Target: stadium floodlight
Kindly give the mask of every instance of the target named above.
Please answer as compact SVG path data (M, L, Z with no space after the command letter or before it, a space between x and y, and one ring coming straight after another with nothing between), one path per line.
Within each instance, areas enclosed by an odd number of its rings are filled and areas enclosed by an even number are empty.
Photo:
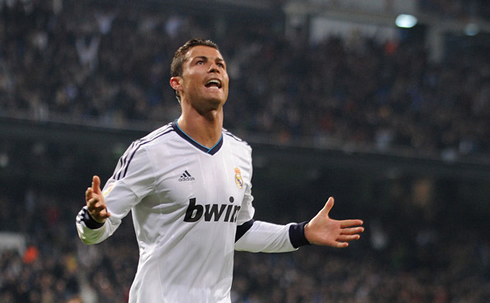
M417 23L418 21L416 17L412 15L406 14L401 14L399 15L398 15L395 21L396 25L397 26L401 28L410 28L414 27Z
M478 34L480 30L479 26L477 24L473 23L468 23L465 27L464 31L467 36L474 36Z

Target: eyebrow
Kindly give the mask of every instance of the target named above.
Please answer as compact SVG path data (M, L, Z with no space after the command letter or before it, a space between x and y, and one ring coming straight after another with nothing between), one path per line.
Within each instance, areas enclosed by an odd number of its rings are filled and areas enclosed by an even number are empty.
M193 61L197 59L203 59L207 61L208 59L209 61L209 57L205 56L197 56L191 59L193 60L190 61ZM218 56L215 60L219 62L223 62L224 64L225 60L223 58L219 57Z

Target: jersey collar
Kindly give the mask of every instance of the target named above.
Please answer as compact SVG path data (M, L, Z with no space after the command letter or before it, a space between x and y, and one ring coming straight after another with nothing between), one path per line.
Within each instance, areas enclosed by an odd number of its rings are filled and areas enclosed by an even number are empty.
M223 144L223 134L221 134L221 136L219 140L213 147L209 148L204 146L197 142L189 136L178 126L177 119L176 120L172 122L172 126L176 132L177 134L197 148L202 151L208 154L213 155L218 152Z

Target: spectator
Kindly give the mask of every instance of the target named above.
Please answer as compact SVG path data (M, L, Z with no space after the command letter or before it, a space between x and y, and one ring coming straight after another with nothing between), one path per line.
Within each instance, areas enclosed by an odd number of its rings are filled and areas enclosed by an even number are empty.
M383 44L361 37L355 50L340 38L330 37L317 44L298 47L285 39L268 23L255 20L244 26L230 19L218 30L199 14L187 15L150 8L107 5L103 10L97 3L74 1L0 1L0 116L25 114L37 119L65 119L69 121L99 121L102 125L118 127L136 125L152 129L156 125L178 116L178 104L172 91L164 89L168 80L167 60L178 45L199 33L206 38L216 39L229 62L234 100L226 106L228 128L245 138L251 134L264 134L278 142L287 143L309 139L311 144L328 145L351 144L364 147L374 145L387 152L396 147L406 147L413 153L454 153L461 158L490 153L490 117L488 44L470 53L460 52L448 55L442 63L430 63L425 49L413 44ZM472 238L463 236L476 232L467 226L459 231L423 227L403 233L395 242L391 230L407 230L403 220L386 215L377 225L385 239L381 248L367 244L353 247L352 256L340 257L333 251L322 253L309 250L307 258L300 252L289 255L259 256L237 253L233 302L353 302L427 301L432 302L490 302L490 244L485 234ZM0 252L0 302L108 302L125 302L136 264L134 239L123 238L132 231L118 233L111 241L88 249L73 245L76 234L71 222L80 204L80 198L50 193L33 185L26 193L0 187L0 230L24 233L39 254L25 263L21 253L9 250ZM47 167L73 168L69 150L56 151L56 144L3 142L0 148L8 148L8 163L22 170L41 171ZM422 6L435 13L459 18L469 13L489 17L484 0L472 1L472 6L465 6L461 0L422 0ZM90 69L83 68L75 45L88 34L99 39ZM403 218L409 222L420 218L407 210ZM80 30L80 24L85 24L86 32ZM101 262L107 270L99 271ZM130 224L120 228L132 229Z

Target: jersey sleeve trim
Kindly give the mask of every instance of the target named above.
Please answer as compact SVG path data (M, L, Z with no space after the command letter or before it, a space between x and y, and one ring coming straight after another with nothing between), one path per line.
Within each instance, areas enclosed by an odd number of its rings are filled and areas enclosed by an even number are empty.
M251 228L254 223L254 221L253 219L246 222L239 226L237 226L236 234L235 238L235 242L236 242Z
M291 224L289 228L289 235L291 243L292 244L294 248L299 248L300 246L311 245L308 241L305 236L304 230L305 226L308 222L304 222L296 224Z
M80 222L84 222L86 226L87 227L91 229L97 229L103 226L104 224L105 223L100 223L94 220L88 211L87 206L84 206L80 212L77 218L79 221Z

